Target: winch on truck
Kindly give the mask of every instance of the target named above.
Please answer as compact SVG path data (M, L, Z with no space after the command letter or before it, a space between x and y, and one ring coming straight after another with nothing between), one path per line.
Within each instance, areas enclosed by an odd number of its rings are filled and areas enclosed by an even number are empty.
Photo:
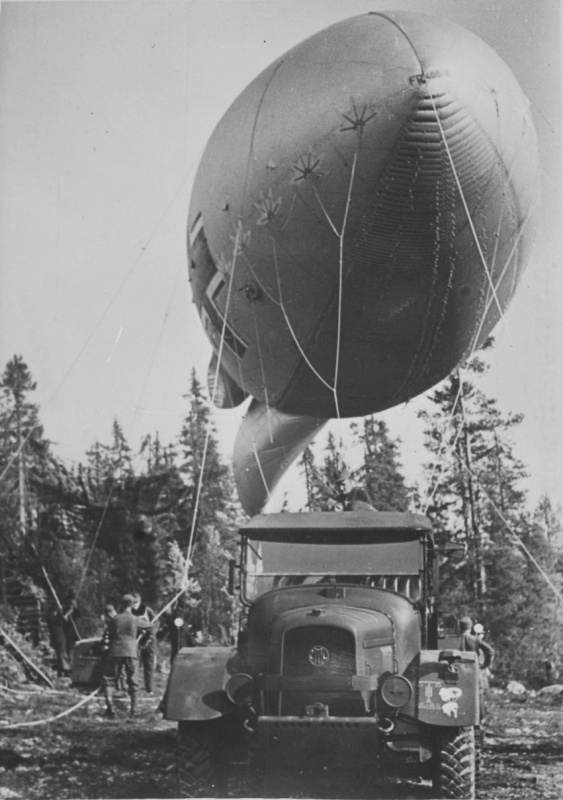
M256 516L240 529L241 544L240 563L231 565L231 590L239 571L242 615L237 647L186 648L180 651L173 664L165 698L165 718L178 721L178 748L180 787L185 797L219 794L232 757L243 758L266 770L288 764L297 771L301 765L338 765L381 773L400 764L402 758L419 765L421 774L431 778L436 798L473 798L475 793L475 741L479 723L479 667L474 653L440 645L437 602L439 553L428 518L420 514L363 510L347 512L282 513Z

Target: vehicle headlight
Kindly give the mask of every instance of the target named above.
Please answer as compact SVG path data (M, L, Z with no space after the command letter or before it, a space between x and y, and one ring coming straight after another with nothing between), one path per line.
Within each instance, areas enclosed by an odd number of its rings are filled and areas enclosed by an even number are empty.
M400 675L390 675L384 681L381 687L381 694L383 699L387 705L393 708L400 708L407 704L413 695L413 687L409 680Z
M253 683L253 677L245 673L237 673L229 678L225 687L225 691L230 701L238 705L245 705L250 701L252 693Z

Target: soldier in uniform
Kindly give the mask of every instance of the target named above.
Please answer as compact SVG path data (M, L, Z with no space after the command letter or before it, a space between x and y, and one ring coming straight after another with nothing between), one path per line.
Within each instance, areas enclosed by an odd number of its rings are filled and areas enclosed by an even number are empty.
M49 611L47 621L50 634L51 644L57 656L56 668L59 676L70 676L73 648L78 637L75 620L80 614L74 592L69 592L61 606L53 605Z
M102 684L106 701L107 716L114 717L115 713L113 705L113 690L117 687L120 676L125 671L128 692L130 696L130 712L133 717L136 710L136 694L138 687L136 675L138 651L137 644L138 632L150 628L150 623L133 615L132 610L134 599L130 594L123 597L121 613L117 613L114 607L110 606L106 607L106 614L109 619L107 636L108 650L108 659L106 663Z
M132 594L134 602L132 608L132 613L138 620L141 619L150 624L141 634L138 642L139 660L139 665L142 669L144 677L145 689L147 693L152 693L153 689L153 681L156 664L157 654L157 643L156 634L158 627L158 622L154 621L156 616L155 612L142 601L141 596L137 591Z
M481 716L485 716L486 704L485 706L486 693L489 683L490 670L494 656L494 650L488 643L484 641L482 635L472 633L473 623L472 619L468 616L460 619L459 623L460 637L460 650L465 651L471 651L477 653L477 657L479 666L479 684L480 694Z

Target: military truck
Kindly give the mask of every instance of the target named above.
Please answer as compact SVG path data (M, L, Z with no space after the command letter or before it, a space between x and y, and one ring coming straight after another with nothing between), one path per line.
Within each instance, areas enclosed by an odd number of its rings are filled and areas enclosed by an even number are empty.
M266 771L280 766L297 772L305 765L335 769L336 765L374 775L409 768L432 780L435 798L472 798L475 794L476 732L480 725L478 664L474 653L440 645L438 622L438 565L442 554L436 545L429 520L420 514L367 511L286 513L256 516L240 529L240 562L231 565L231 591L238 575L242 615L237 647L185 648L178 653L172 667L165 699L165 718L178 721L178 763L181 794L186 797L222 795L230 766L245 759Z

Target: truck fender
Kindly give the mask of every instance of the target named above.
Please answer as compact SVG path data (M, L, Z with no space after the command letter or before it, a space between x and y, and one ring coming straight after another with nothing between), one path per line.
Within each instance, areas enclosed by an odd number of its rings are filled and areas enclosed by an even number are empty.
M411 708L403 709L425 724L444 727L468 727L478 725L480 720L479 701L479 667L476 654L469 651L445 650L423 650L405 674L411 681L415 689Z
M170 720L211 720L233 711L237 708L228 698L224 690L226 683L230 676L229 663L236 653L236 647L196 647L181 649L174 660L169 677L164 698L164 718Z

